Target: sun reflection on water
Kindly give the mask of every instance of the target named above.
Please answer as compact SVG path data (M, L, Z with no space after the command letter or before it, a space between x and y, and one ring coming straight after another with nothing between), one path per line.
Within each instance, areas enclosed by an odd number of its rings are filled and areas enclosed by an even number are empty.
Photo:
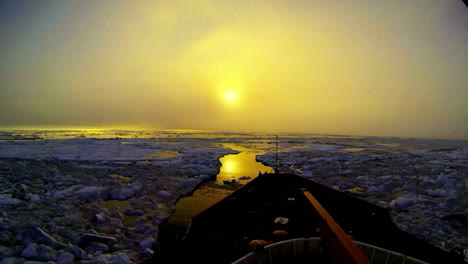
M233 143L224 143L224 147L240 151L240 153L226 155L220 159L222 165L217 176L216 182L203 184L200 188L195 191L192 196L180 199L177 203L175 211L168 222L171 225L179 225L185 227L191 217L201 212L232 193L234 189L228 188L232 185L225 185L223 181L233 179L242 184L244 184L251 180L240 180L239 178L243 176L250 176L255 179L259 171L263 172L272 172L272 168L264 165L256 160L257 155L265 154L267 150L249 148Z
M230 180L232 179L239 180L239 177L246 176L257 176L259 172L271 172L272 168L264 165L256 161L256 156L261 155L266 152L262 150L254 150L246 148L233 144L224 144L225 147L231 148L242 152L238 154L232 154L224 156L220 160L222 164L219 174L217 176L217 182L221 183L225 180Z

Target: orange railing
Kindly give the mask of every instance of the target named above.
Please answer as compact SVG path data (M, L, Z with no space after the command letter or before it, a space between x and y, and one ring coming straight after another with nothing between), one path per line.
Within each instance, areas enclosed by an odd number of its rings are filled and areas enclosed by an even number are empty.
M317 221L319 229L324 245L330 256L330 263L359 264L370 264L370 262L358 247L352 241L350 236L345 233L332 217L308 190L303 189L302 191L312 205Z

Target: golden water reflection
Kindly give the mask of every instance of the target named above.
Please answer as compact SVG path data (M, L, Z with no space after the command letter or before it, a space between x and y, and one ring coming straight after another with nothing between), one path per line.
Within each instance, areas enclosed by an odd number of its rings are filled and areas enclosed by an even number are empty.
M259 155L265 154L265 151L256 149L256 150L240 146L235 144L228 143L222 145L225 147L230 148L235 150L242 151L238 154L231 154L220 158L220 162L223 163L217 176L217 182L221 183L225 180L236 179L234 180L239 181L239 178L243 176L249 176L253 177L257 176L259 172L271 172L272 168L264 165L261 163L256 161L256 156Z
M162 151L158 152L144 156L143 158L166 158L178 156L180 153L177 151Z
M365 148L355 147L348 147L350 148L345 148L341 150L353 152L357 152L365 150Z
M175 211L172 215L168 222L169 225L181 225L184 229L190 218L206 209L227 196L240 186L234 185L225 185L222 181L233 179L242 184L246 183L250 180L240 180L239 177L245 176L249 176L253 179L257 176L259 171L263 172L273 172L272 168L264 165L256 161L256 156L266 153L266 150L248 148L232 143L227 143L222 146L240 151L240 154L230 154L220 158L222 165L219 173L215 182L206 182L195 191L192 196L182 198L177 202Z

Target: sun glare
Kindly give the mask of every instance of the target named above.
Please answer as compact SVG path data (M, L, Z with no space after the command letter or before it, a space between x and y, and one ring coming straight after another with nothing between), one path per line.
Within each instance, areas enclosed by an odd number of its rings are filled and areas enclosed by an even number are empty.
M235 81L230 80L221 82L217 85L218 97L219 101L226 107L230 109L234 107L239 107L241 103L242 100L244 99L242 95L243 95L242 91L243 85L238 82L240 81Z
M225 94L225 100L228 102L234 102L236 98L236 96L235 92L231 91L227 92Z

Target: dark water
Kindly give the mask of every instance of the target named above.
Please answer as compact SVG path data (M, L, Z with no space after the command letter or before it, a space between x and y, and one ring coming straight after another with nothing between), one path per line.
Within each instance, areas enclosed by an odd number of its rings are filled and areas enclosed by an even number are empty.
M203 184L194 192L192 196L181 198L176 205L175 211L170 218L166 225L161 228L170 228L176 231L178 239L182 235L190 219L195 215L201 212L227 196L234 191L257 176L259 172L273 172L272 168L256 161L256 156L264 154L266 151L243 147L235 144L225 144L225 146L239 151L241 153L227 155L219 159L222 165L215 181L207 182ZM235 179L236 184L224 184L223 180L230 180ZM250 176L252 179L243 180L239 178L243 176Z

